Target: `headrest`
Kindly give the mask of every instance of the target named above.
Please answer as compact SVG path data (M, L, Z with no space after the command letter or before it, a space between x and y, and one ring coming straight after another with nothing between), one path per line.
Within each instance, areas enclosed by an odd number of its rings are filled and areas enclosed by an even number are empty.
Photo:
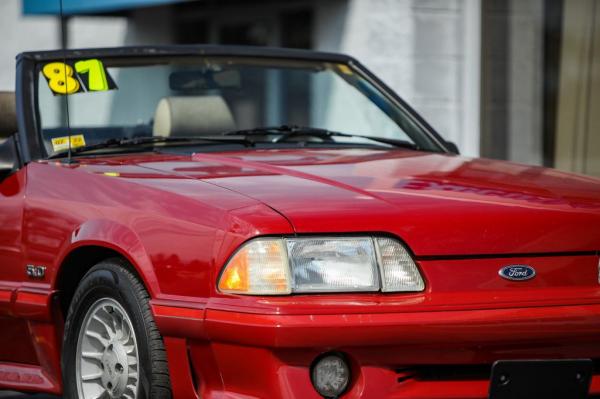
M160 100L156 109L153 128L153 135L166 137L171 136L188 137L193 136L212 135L236 129L235 124L231 111L222 97L218 95L206 95L204 96L166 97Z
M0 139L10 136L18 130L17 125L17 121L15 100L15 96L14 92L4 91L0 91Z

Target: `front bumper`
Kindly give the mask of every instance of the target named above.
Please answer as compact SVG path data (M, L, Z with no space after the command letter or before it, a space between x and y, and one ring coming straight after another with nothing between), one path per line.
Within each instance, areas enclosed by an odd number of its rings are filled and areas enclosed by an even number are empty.
M352 382L344 398L487 398L491 365L494 361L502 359L546 359L583 358L600 359L600 304L475 310L357 314L287 315L246 313L205 308L197 305L186 307L154 302L153 309L157 323L165 339L176 398L193 398L196 394L204 398L320 398L310 383L309 366L319 354L333 350L346 353L351 362ZM591 393L600 395L600 368L592 381Z

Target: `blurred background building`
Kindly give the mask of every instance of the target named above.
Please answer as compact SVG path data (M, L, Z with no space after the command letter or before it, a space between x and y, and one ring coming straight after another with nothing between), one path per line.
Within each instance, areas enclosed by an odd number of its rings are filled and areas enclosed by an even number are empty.
M66 34L61 36L58 0L3 0L0 4L0 22L3 33L0 49L0 90L14 87L14 56L20 51L59 48L63 42L69 47L207 43L294 47L347 53L356 57L385 81L423 115L444 137L456 143L465 155L511 160L531 165L544 165L600 177L600 1L594 0L202 0L63 0Z

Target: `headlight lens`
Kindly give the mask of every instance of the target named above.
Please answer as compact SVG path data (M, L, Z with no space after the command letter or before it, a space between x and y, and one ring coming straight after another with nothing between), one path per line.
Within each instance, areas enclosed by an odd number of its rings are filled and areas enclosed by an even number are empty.
M254 295L283 295L293 293L360 292L415 292L424 290L424 282L411 256L401 243L390 237L338 237L262 238L249 241L237 251L227 264L219 279L218 287L221 292Z
M379 287L379 278L377 270L376 256L371 238L350 238L328 239L311 238L307 239L286 239L291 266L294 292L329 292L352 291L377 291Z

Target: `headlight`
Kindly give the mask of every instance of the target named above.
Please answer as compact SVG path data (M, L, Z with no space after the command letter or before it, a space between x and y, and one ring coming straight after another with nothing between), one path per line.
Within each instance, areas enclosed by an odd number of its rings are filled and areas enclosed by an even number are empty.
M293 293L361 292L416 292L424 290L424 282L412 258L404 246L396 240L384 237L370 237L341 237L261 238L249 241L238 250L226 265L219 279L218 287L221 292L254 295L283 295Z
M294 292L329 292L352 291L377 291L379 287L379 277L377 269L376 255L371 238L348 238L330 239L309 238L305 239L286 239L288 254L289 254Z

